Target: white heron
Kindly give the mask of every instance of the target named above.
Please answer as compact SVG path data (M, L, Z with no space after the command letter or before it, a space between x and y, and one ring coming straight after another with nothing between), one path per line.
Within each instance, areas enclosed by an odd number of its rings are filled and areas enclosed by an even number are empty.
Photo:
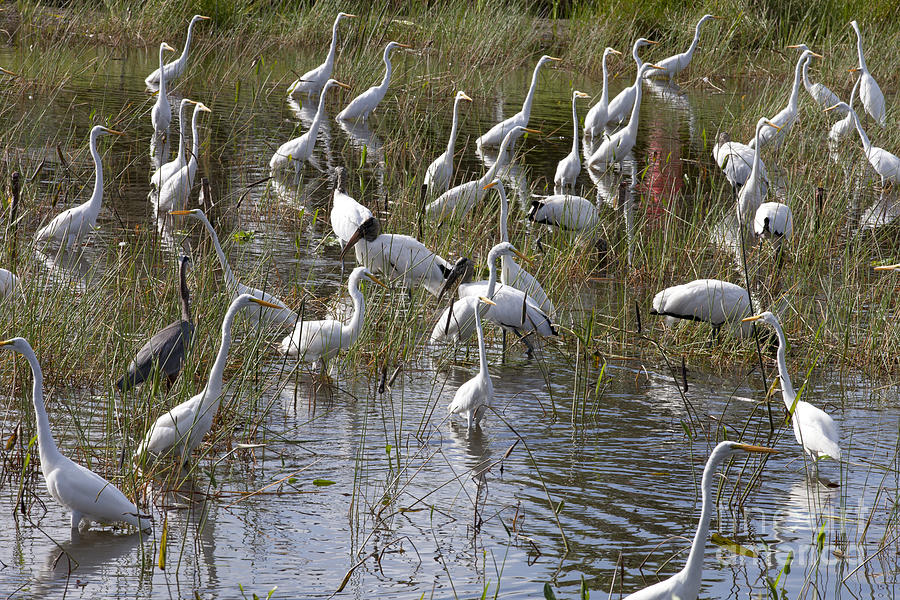
M17 290L22 290L21 285L21 280L12 272L6 269L0 268L0 300L1 300L10 296ZM22 292L23 298L24 300L24 292Z
M803 65L802 74L802 79L804 87L817 104L823 108L831 106L840 101L837 95L825 85L821 83L812 83L809 78L808 71L811 60L809 57ZM810 50L806 44L788 45L787 48L805 51Z
M555 307L536 278L518 264L512 254L501 254L501 283L520 290L526 294L548 315L552 318L555 314ZM508 202L504 187L500 179L495 179L487 185L485 189L496 188L501 200L500 221L501 242L509 242L508 227Z
M484 134L477 139L477 145L480 149L483 146L495 146L501 143L512 129L516 127L527 127L529 121L535 93L537 85L539 71L542 66L549 62L556 61L561 61L561 59L544 54L539 60L534 70L529 90L523 103L522 108L519 112L495 125Z
M888 151L882 148L873 146L865 132L862 128L857 115L846 103L841 102L835 106L824 109L829 111L842 106L848 110L850 115L853 120L862 143L865 156L872 167L880 177L882 187L885 187L887 181L895 182L900 182L900 158Z
M788 372L785 358L787 342L778 319L773 313L766 311L760 314L745 318L744 323L752 323L760 320L774 328L779 342L777 354L778 370L783 400L791 418L796 441L815 461L826 456L839 461L841 457L841 450L839 446L840 433L838 427L830 415L807 402L797 398Z
M330 214L330 220L334 234L339 240L342 246L341 259L347 250L354 247L359 240L373 241L380 235L380 223L371 210L364 206L347 194L346 186L347 180L347 170L340 166L334 169L334 187L332 197L332 208Z
M167 97L166 86L166 78L162 77L159 82L159 88L156 102L151 110L151 122L156 136L162 138L168 131L171 119L171 107ZM164 63L164 55L165 51L174 51L174 49L163 41L160 46L159 57L161 68Z
M884 96L878 84L873 77L867 67L863 53L862 38L859 27L855 20L850 23L856 33L857 39L858 67L850 70L854 72L859 72L861 81L859 91L860 99L866 111L880 126L884 127L886 123L886 113Z
M185 44L182 53L178 59L154 71L145 78L145 84L149 87L153 87L161 84L161 79L160 74L164 71L166 81L171 81L179 77L183 72L186 66L190 47L192 41L193 29L194 24L203 20L210 20L210 17L199 15L194 15L189 23Z
M531 221L568 231L579 233L586 233L595 231L600 223L599 209L594 203L584 197L560 194L532 200L527 217Z
M30 365L33 377L33 402L35 413L40 466L49 494L71 513L71 529L74 535L83 521L105 523L127 523L144 530L151 528L150 516L144 514L113 484L94 472L72 461L60 452L54 440L44 403L42 384L43 380L41 367L31 346L24 338L19 337L0 342L0 349L12 350L24 356Z
M541 132L521 126L516 126L509 130L502 142L495 162L481 178L458 185L448 190L425 207L425 215L431 220L438 220L442 223L445 218L465 216L487 193L484 187L499 173L508 166L511 155L509 149L518 137L527 132L536 134Z
M744 288L732 283L716 279L699 279L687 283L666 288L655 295L652 302L651 314L665 316L667 324L674 325L679 319L706 322L711 323L714 337L724 324L731 325L733 333L741 337L747 337L752 331L752 326L742 322L743 318L751 314L750 296Z
M634 86L635 94L630 119L627 125L623 128L604 140L587 161L590 168L599 165L608 165L612 163L621 162L632 150L636 142L642 93L641 81L645 74L654 69L661 69L655 64L644 64L638 71Z
M756 211L753 223L754 232L756 236L770 238L776 240L788 239L792 236L793 225L792 210L786 205L779 202L763 202Z
M200 149L199 128L199 115L203 112L211 112L211 110L201 102L196 102L191 121L192 135L192 144L189 158L186 164L166 178L159 190L155 202L159 211L168 211L173 209L182 210L188 202L198 166L198 157Z
M201 222L209 234L222 270L226 288L233 298L247 294L266 303L261 306L269 307L252 312L251 316L261 322L284 327L294 327L299 320L299 315L287 307L285 303L270 293L242 284L235 278L222 248L215 230L201 209L171 211L169 214L175 216L186 216L194 218Z
M609 102L607 113L607 123L616 124L624 120L627 115L631 112L636 95L637 87L633 85L624 89ZM633 44L632 56L635 61L638 73L644 64L639 56L638 52L641 47L648 45L658 44L658 42L644 38L640 38ZM638 84L640 84L640 78L638 78Z
M743 452L776 453L775 449L738 443L731 441L722 441L714 448L707 461L701 481L701 514L697 529L685 567L672 577L627 596L624 600L696 600L699 594L701 585L705 549L714 508L714 489L717 468L728 459Z
M327 373L327 361L334 357L342 350L346 350L355 343L363 328L365 319L365 301L360 286L363 280L368 280L382 287L387 287L365 267L356 267L351 273L347 285L353 304L353 313L347 325L337 320L297 321L293 332L282 340L279 348L281 353L309 363L320 363L322 375Z
M450 414L465 416L468 429L478 426L483 414L487 408L491 407L493 399L493 385L488 366L483 329L481 321L480 311L475 310L475 320L479 349L479 373L461 385L456 391L453 399L448 408ZM478 302L490 306L496 305L489 298L479 297Z
M793 85L788 105L774 116L769 119L773 125L763 129L748 145L754 147L758 144L764 147L770 144L777 146L781 144L789 132L798 115L799 97L799 92L802 81L802 74L803 66L810 57L822 58L824 57L809 50L804 50L801 55L796 65ZM775 126L781 128L776 130Z
M605 126L608 121L609 96L607 59L610 54L622 55L622 53L612 48L608 47L604 51L602 62L602 84L601 95L599 101L591 107L585 117L584 126L585 134L593 138L603 134Z
M852 89L848 106L849 110L843 111L847 114L841 119L833 124L828 135L831 143L836 144L855 128L853 117L850 112L853 108L854 101L856 98L860 83L861 78L857 78Z
M232 340L232 325L237 312L247 306L254 303L263 307L278 308L277 306L247 294L241 294L231 302L223 320L221 331L221 342L206 385L201 392L159 417L150 428L136 450L134 456L135 463L139 465L146 461L154 461L166 456L172 456L178 465L187 465L192 452L201 442L210 429L219 406L223 389L223 376Z
M303 134L282 144L271 157L269 164L272 173L291 164L298 175L301 163L307 160L311 157L317 141L318 132L325 113L325 100L329 89L335 85L349 90L350 86L333 79L329 79L321 90L317 111L308 130Z
M386 45L383 55L383 59L385 66L385 74L380 84L370 88L352 100L336 117L340 121L366 121L371 113L379 104L386 95L389 85L392 72L392 64L390 58L391 52L397 48L411 48L407 45L392 41Z
M701 26L706 22L713 19L723 19L721 17L710 14L706 14L698 22L695 29L695 34L691 44L685 52L671 56L655 63L663 70L649 72L648 77L652 78L659 77L668 77L670 85L674 82L674 77L682 71L690 64L693 55L699 44Z
M563 193L568 189L574 190L577 177L581 169L581 163L579 153L579 126L576 103L577 99L582 98L589 98L588 94L575 90L572 95L573 140L571 152L558 163L554 179L555 193Z
M726 132L722 132L717 136L717 140L712 153L714 158L735 191L743 185L751 175L756 152L751 146L731 140L730 135ZM760 159L758 165L758 184L764 188L761 192L763 197L767 193L769 181L767 171L764 162Z
M96 126L91 129L90 140L90 150L95 166L95 180L93 192L88 201L64 211L57 216L35 234L35 241L45 243L51 241L55 241L68 248L94 230L102 203L103 195L103 168L101 158L97 148L97 141L101 136L110 134L119 136L124 135L122 132L109 129L103 126Z
M428 166L424 179L422 189L423 200L428 193L435 194L447 191L452 180L453 170L453 161L455 150L455 145L458 133L459 107L462 101L473 102L472 98L462 91L458 91L454 99L452 123L451 130L446 150Z
M767 127L776 132L780 131L781 127L765 118L760 118L757 123L754 140L755 142L751 172L741 187L737 198L736 209L738 218L741 225L749 222L754 216L757 210L762 203L768 191L768 182L763 174L763 168L760 156L762 134L763 130Z
M175 159L162 165L155 171L151 177L151 195L155 189L157 193L167 179L184 167L186 163L186 154L185 150L188 131L188 124L186 116L186 109L191 104L198 104L195 101L185 98L181 100L179 107L179 143Z
M336 53L339 24L342 19L347 18L356 18L357 16L349 13L339 12L335 19L332 29L332 38L328 54L324 63L313 69L305 73L298 79L289 86L287 94L289 98L296 93L304 94L308 96L315 96L321 94L324 87L331 77L333 69Z

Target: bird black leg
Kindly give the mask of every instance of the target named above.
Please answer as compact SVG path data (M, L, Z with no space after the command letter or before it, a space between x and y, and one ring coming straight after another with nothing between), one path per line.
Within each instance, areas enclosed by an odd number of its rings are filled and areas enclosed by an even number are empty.
M512 330L525 345L526 347L526 355L530 358L534 358L534 347L528 338L530 336L524 335L517 329L513 328Z

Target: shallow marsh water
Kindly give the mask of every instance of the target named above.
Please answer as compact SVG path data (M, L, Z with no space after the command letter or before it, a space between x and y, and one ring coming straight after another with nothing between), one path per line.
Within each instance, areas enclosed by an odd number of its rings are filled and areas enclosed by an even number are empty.
M356 565L340 597L476 597L537 598L549 580L560 597L576 597L582 576L595 596L608 593L620 554L627 570L612 589L630 592L673 572L685 559L686 539L692 538L699 511L697 483L715 431L768 430L761 385L747 365L723 376L692 371L687 405L666 370L639 361L609 360L599 396L572 419L574 360L550 344L535 363L514 350L504 364L496 338L489 352L500 418L491 415L475 433L443 417L453 391L475 371L474 352L447 362L422 350L407 363L391 389L379 394L375 378L354 376L350 363L338 371L336 392L310 405L310 386L273 355L260 379L261 448L235 450L231 459L206 458L193 490L182 490L153 511L157 524L168 518L168 565L157 569L159 527L150 541L102 530L69 543L68 516L38 487L47 509L12 517L19 486L14 478L0 489L0 588L11 597L237 597L241 591L284 598L329 596ZM822 472L843 485L833 490L810 481L791 431L782 427L772 443L784 452L768 460L758 486L746 487L756 462L739 478L740 462L731 469L713 529L759 553L756 558L742 557L709 543L703 596L719 598L766 597L771 579L791 597L895 597L897 588L897 528L891 521L898 483L898 389L825 369L812 371L805 398L828 409L842 426L847 460L841 473L832 462ZM269 278L285 294L307 286L316 297L335 296L342 283L337 244L326 240L327 220L295 227L283 211L328 211L329 188L324 177L307 167L300 186L289 179L252 187L234 211L248 184L267 176L268 156L310 114L284 102L283 84L207 89L192 82L189 94L214 108L203 129L213 156L200 162L227 214L219 234L236 229L254 233L247 242L225 244L234 267L249 282ZM649 172L637 201L648 215L672 189L717 177L704 138L711 140L735 95L692 89L684 95L658 94L646 90L635 167ZM40 178L49 195L62 175L52 149L60 140L84 138L94 108L99 116L117 115L120 105L150 105L142 77L152 69L153 53L118 52L114 60L98 60L95 71L81 74L52 97L22 97L2 114L9 121L16 110L40 115L24 165L49 160ZM129 139L106 147L106 198L96 242L86 248L87 259L71 261L64 281L96 281L114 255L103 245L130 239L120 228L153 227L147 191L149 119L131 123ZM369 204L391 203L394 174L379 153L397 127L389 108L373 118L376 140L328 121L315 155L322 166L348 165ZM571 148L570 74L547 69L541 79L532 120L546 135L526 145L527 186L552 180L556 162ZM59 445L72 457L81 439L114 444L103 435L109 392L57 389L50 409ZM473 140L501 115L518 109L531 69L499 82L497 100L464 108L458 174L481 172ZM579 307L615 313L629 296L623 281L594 282ZM443 141L449 129L449 100L427 103L436 112L427 133ZM409 54L397 60L397 85L412 88L423 73ZM196 230L160 242L173 261L177 247L198 250ZM5 410L0 425L4 440L19 420L15 411ZM2 51L3 65L14 69L24 53ZM47 286L59 284L60 269L47 264ZM790 357L796 382L810 363ZM583 170L579 184L592 199L594 182ZM582 367L581 377L595 383L600 370ZM78 172L89 178L87 153L80 154ZM599 82L577 80L576 85L598 94ZM217 336L217 325L208 323L202 335ZM615 194L614 177L599 182ZM791 573L779 574L792 555ZM345 98L329 103L331 115ZM700 435L685 437L685 424Z

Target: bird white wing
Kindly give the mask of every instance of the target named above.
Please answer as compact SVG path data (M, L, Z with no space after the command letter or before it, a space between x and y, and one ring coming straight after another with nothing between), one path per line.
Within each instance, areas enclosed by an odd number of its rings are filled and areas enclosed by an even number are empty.
M386 92L379 87L372 87L367 90L355 98L335 117L340 120L353 120L368 116L377 106L383 98Z
M435 200L426 206L425 213L430 220L449 218L453 216L460 217L469 213L477 202L480 196L479 181L470 181L454 187L445 192Z
M493 387L490 378L483 378L480 373L462 384L457 390L448 408L448 413L459 415L476 412L483 406L491 407L493 396Z
M320 320L298 323L293 333L282 340L280 347L280 352L292 356L297 356L306 362L314 362L320 360L327 360L338 354L341 349L350 345L354 341L350 335L344 335L343 325L340 321L332 320Z
M444 193L449 187L450 181L452 177L452 157L445 151L428 166L424 179L424 184L433 193L439 192Z
M477 139L477 146L496 146L500 145L507 133L515 127L520 126L525 127L529 124L521 111L514 115L498 123Z
M726 322L737 323L746 316L750 316L750 297L743 288L732 283L714 279L699 279L688 283L667 288L656 294L653 299L651 313L682 319L704 321L717 326Z
M64 506L101 523L128 522L137 525L139 512L136 506L115 486L101 476L63 456L64 460L45 476L49 492Z
M754 231L758 236L767 235L773 235L786 237L790 237L792 232L792 215L791 210L787 205L777 202L767 202L760 205L756 212L754 219Z
M333 231L340 240L345 243L349 240L360 226L367 220L373 217L373 213L367 208L348 195L337 191L334 195L332 209L330 215L330 219Z
M822 410L802 400L797 402L792 418L796 438L806 451L814 456L826 455L837 460L841 459L841 451L839 445L840 434L839 429L833 418Z
M535 222L558 227L562 229L582 232L594 230L600 223L598 209L593 203L583 197L571 195L557 195L548 197L542 201L534 200L528 217Z
M607 113L608 122L619 122L624 120L625 116L631 112L636 95L636 90L633 85L624 89L609 102Z

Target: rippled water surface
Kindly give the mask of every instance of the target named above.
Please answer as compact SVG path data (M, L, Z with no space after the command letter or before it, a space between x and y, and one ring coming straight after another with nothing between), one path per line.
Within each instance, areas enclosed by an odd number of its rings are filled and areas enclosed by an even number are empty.
M168 519L168 568L157 568L159 526L152 540L102 530L69 542L68 516L38 487L42 506L14 517L19 479L13 473L0 492L0 588L10 597L238 597L243 591L283 598L327 597L345 583L342 598L481 597L534 598L550 581L560 597L576 597L583 578L594 596L635 590L681 568L699 513L699 477L715 432L768 431L761 382L736 370L732 377L692 372L690 390L682 397L668 372L636 360L609 360L596 397L573 393L574 356L550 344L535 362L514 351L504 362L498 338L489 350L498 413L473 432L444 416L453 391L477 369L477 355L460 350L452 362L423 354L409 361L391 388L379 394L377 382L342 369L335 392L310 404L309 383L292 375L274 354L259 382L264 390L260 449L234 449L234 460L206 459L192 490L180 490L154 512L158 524ZM825 465L822 475L843 485L829 489L808 475L791 431L782 427L772 444L784 451L769 460L757 486L749 486L758 462L734 463L722 488L713 529L755 551L753 559L710 544L705 558L704 598L768 597L775 586L791 597L893 598L897 589L897 528L890 525L897 488L898 401L896 388L850 376L814 370L803 397L826 409L842 424L846 463ZM211 153L200 162L218 200L231 207L224 222L253 234L251 241L227 248L239 274L265 257L285 289L294 278L322 298L343 286L337 244L324 239L328 220L291 229L276 211L328 209L328 180L314 169L304 169L302 183L277 181L246 188L268 174L267 161L275 147L311 121L311 107L287 104L277 77L290 78L279 57L266 57L276 76L245 79L241 89L191 83L173 90L206 101L214 110L204 126ZM3 110L2 119L13 120L12 110L34 113L34 145L15 159L33 168L46 157L40 180L49 195L62 174L53 148L59 139L83 140L94 115L115 117L121 105L151 105L142 77L152 69L153 53L85 50L70 57L74 64L99 59L49 98L33 92ZM638 199L649 213L657 200L714 173L708 145L734 96L702 88L680 93L647 87L634 168L648 170ZM571 144L570 91L573 85L597 95L600 83L549 69L542 76L531 122L545 134L526 143L519 184L541 192ZM113 240L120 230L150 225L155 215L146 199L148 159L137 140L150 137L149 119L119 124L130 138L106 147L107 191L98 236ZM382 152L406 126L393 120L391 94L383 111L372 118L373 131L345 130L327 118L315 156L321 168L345 164L362 177L370 204L393 202L383 182L390 165ZM464 108L459 173L481 173L473 142L493 121L516 110L531 74L528 68L497 83L490 100ZM64 452L84 435L70 427L76 412L101 437L107 398L102 394L56 389L50 415ZM622 281L593 283L585 303L605 312L628 296ZM424 73L414 54L397 54L397 88L413 90ZM424 133L443 140L449 130L449 100L422 101L434 114ZM616 178L593 179L583 170L579 183L587 197L616 193ZM96 273L89 245L86 258L63 265L91 279ZM3 50L0 57L9 69L25 59L25 51ZM0 424L5 439L19 418L7 409ZM861 226L877 227L886 210L862 215ZM186 240L159 240L171 248L198 239L195 233ZM628 69L612 82L615 93L630 76ZM208 56L190 66L201 70L216 58ZM74 158L87 174L89 154ZM587 379L596 383L600 369L592 366ZM343 99L329 104L333 116Z

